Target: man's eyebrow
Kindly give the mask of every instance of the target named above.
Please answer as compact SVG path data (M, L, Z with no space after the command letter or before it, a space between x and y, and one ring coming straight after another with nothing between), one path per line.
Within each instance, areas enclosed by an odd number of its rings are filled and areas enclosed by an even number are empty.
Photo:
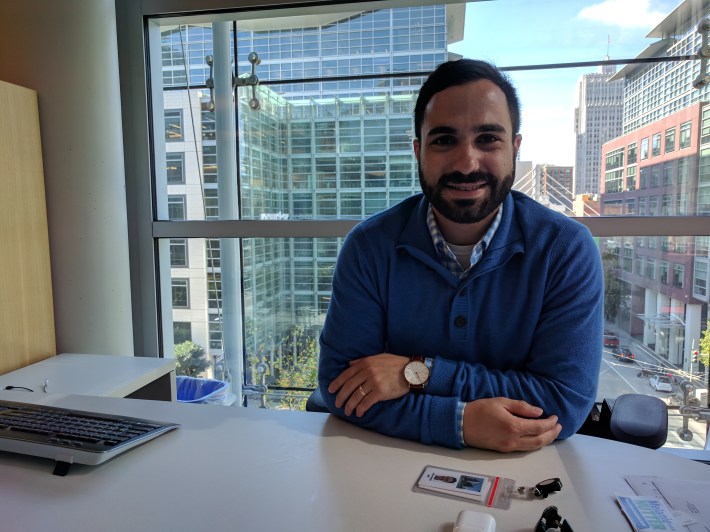
M427 132L427 136L431 136L445 134L456 134L456 129L452 127L448 126L439 126L431 129Z
M474 131L481 132L495 132L504 133L507 131L504 126L498 123L490 123L486 124L482 124L476 127Z
M498 123L488 123L484 124L480 124L473 129L477 133L493 132L500 133L506 133L507 129L502 125ZM457 129L449 126L438 126L431 129L427 132L427 136L431 136L445 134L453 134L457 133Z

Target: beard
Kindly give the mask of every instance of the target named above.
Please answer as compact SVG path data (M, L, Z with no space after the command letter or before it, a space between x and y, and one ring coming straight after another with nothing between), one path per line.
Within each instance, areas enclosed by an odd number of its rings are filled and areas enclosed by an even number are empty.
M501 179L490 173L480 172L475 172L465 175L459 172L442 175L436 184L429 184L424 177L420 162L418 162L418 172L421 187L425 196L431 204L442 216L455 223L470 224L479 222L496 211L512 188L515 172L515 164L511 173ZM469 200L446 200L443 195L447 185L452 185L483 182L491 189L488 198Z

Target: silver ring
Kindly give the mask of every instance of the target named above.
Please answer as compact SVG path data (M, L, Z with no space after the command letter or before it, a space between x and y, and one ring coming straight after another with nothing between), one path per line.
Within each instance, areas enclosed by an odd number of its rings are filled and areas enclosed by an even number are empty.
M361 393L363 397L367 395L367 394L362 387L362 385L361 384L358 388L359 392Z

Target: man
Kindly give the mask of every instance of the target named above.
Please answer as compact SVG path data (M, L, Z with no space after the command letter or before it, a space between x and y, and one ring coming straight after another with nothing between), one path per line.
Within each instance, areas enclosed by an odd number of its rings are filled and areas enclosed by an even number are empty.
M423 84L416 104L414 148L423 195L416 195L358 225L346 238L334 273L332 297L322 333L319 384L325 403L333 413L358 424L389 435L453 447L474 446L502 451L533 450L577 432L595 400L601 354L603 281L599 251L586 227L546 208L512 189L516 156L521 142L519 101L515 90L505 75L486 62L465 60L444 62Z

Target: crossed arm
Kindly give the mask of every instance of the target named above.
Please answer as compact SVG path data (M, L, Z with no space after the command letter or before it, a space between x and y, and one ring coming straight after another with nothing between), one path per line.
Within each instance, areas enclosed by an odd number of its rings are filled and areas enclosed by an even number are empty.
M562 428L555 414L541 419L543 410L524 401L499 397L470 401L465 405L463 417L463 438L466 445L502 451L530 451L543 447L556 439ZM375 403L399 398L410 392L408 385L403 376L404 368L410 359L404 356L383 353L351 361L349 367L330 383L327 390L335 395L336 408L342 408L346 416L356 415L360 419ZM484 432L476 427L488 427Z

